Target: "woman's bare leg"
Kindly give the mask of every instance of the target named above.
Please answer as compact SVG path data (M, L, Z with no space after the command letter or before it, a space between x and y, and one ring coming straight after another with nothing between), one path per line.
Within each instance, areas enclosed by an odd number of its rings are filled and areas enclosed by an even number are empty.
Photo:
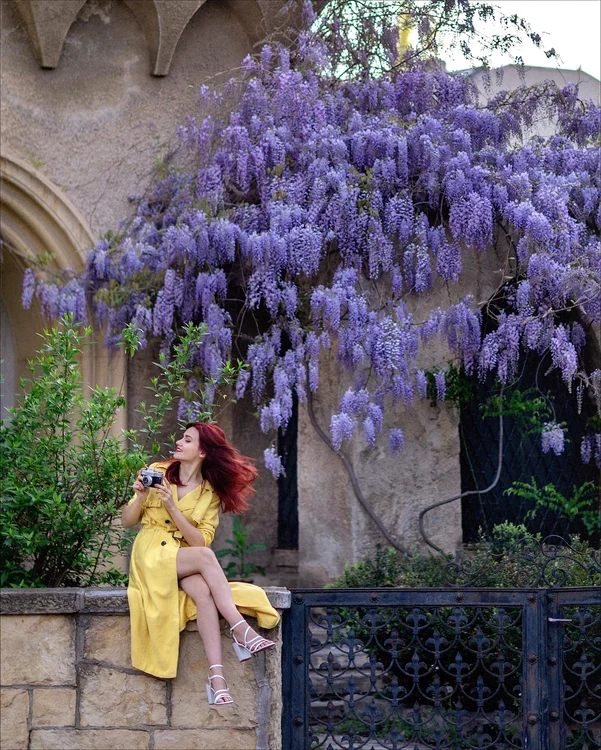
M209 665L222 664L222 646L218 612L212 597L210 589L200 574L179 578L179 586L196 602L197 612L197 625L199 634L202 641ZM211 670L211 675L222 677L220 680L212 679L210 684L215 690L228 688L223 676L223 667L217 667Z
M179 586L195 601L197 609L197 621L198 631L201 638L210 664L218 664L222 662L222 650L218 611L212 598L210 590L201 575L197 574L179 579Z
M187 547L178 549L177 560L177 574L179 578L200 574L209 588L215 606L231 627L243 619L234 603L230 587L223 571L215 555L211 549L206 547ZM242 642L247 625L241 624L234 632ZM258 635L252 628L248 635L249 639Z

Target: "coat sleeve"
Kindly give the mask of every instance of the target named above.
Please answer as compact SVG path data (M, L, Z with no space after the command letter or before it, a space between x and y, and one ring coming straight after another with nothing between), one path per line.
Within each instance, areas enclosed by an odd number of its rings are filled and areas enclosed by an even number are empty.
M200 500L191 515L191 519L195 526L200 530L204 537L206 546L210 546L213 540L216 529L219 523L219 515L220 499L213 490L211 499L208 508Z

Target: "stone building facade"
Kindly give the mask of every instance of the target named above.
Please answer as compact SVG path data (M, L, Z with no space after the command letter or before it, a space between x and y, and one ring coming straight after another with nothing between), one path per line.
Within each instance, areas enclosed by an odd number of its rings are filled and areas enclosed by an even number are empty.
M188 114L198 109L197 95L200 84L218 85L229 78L260 40L277 29L281 0L2 0L2 312L3 406L13 404L15 387L37 345L36 333L43 325L38 307L24 312L19 301L23 270L34 257L49 253L58 268L81 269L88 249L102 233L115 228L130 210L128 196L142 193L154 176L156 161L174 140L176 129ZM284 549L278 536L278 515L282 511L276 483L261 469L255 501L245 520L253 526L253 538L265 542L269 550L256 556L268 569L267 583L322 585L381 540L381 533L357 501L343 463L319 439L305 407L300 406L298 422L298 510L298 549ZM422 507L461 492L457 412L452 407L423 404L398 415L408 449L397 458L356 445L348 451L364 494L389 530L406 547L422 545L417 518ZM150 351L129 365L100 346L84 363L87 383L120 386L125 379L130 411L122 416L122 424L136 425L135 405L148 379L152 358ZM228 413L222 424L240 451L257 458L259 468L268 441L259 428L250 403L243 401ZM499 285L506 251L499 246L482 257L451 292L457 300L469 292L486 301ZM320 388L315 397L315 417L326 432L332 408L346 388L335 357L323 363ZM453 551L462 541L460 506L455 503L428 514L427 531L438 546ZM214 546L218 548L229 535L231 519L223 518ZM446 290L441 287L414 304L431 306ZM442 363L448 358L442 349L424 367ZM595 97L595 81L584 74L578 74Z

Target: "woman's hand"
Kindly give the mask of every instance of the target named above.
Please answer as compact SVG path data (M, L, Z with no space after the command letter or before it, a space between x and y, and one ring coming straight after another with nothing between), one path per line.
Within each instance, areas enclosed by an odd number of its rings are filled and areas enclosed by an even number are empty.
M141 474L139 474L137 478L133 484L132 487L138 499L146 497L149 490L149 488L143 485L141 479Z
M163 505L168 512L176 509L176 505L173 499L171 488L171 485L167 481L165 477L163 477L163 484L155 486L154 489L159 495L163 503Z

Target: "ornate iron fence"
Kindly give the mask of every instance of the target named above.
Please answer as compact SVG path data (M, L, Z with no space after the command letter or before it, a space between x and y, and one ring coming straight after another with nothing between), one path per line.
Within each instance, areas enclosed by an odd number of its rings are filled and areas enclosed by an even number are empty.
M284 622L284 711L282 747L288 750L335 749L480 750L590 750L601 747L601 590L598 586L560 587L569 561L590 576L592 583L599 580L601 559L574 560L558 545L540 545L545 560L536 568L528 552L521 557L534 582L531 587L518 590L465 587L475 572L454 564L449 567L449 579L460 585L442 589L300 589L293 592L292 607Z

